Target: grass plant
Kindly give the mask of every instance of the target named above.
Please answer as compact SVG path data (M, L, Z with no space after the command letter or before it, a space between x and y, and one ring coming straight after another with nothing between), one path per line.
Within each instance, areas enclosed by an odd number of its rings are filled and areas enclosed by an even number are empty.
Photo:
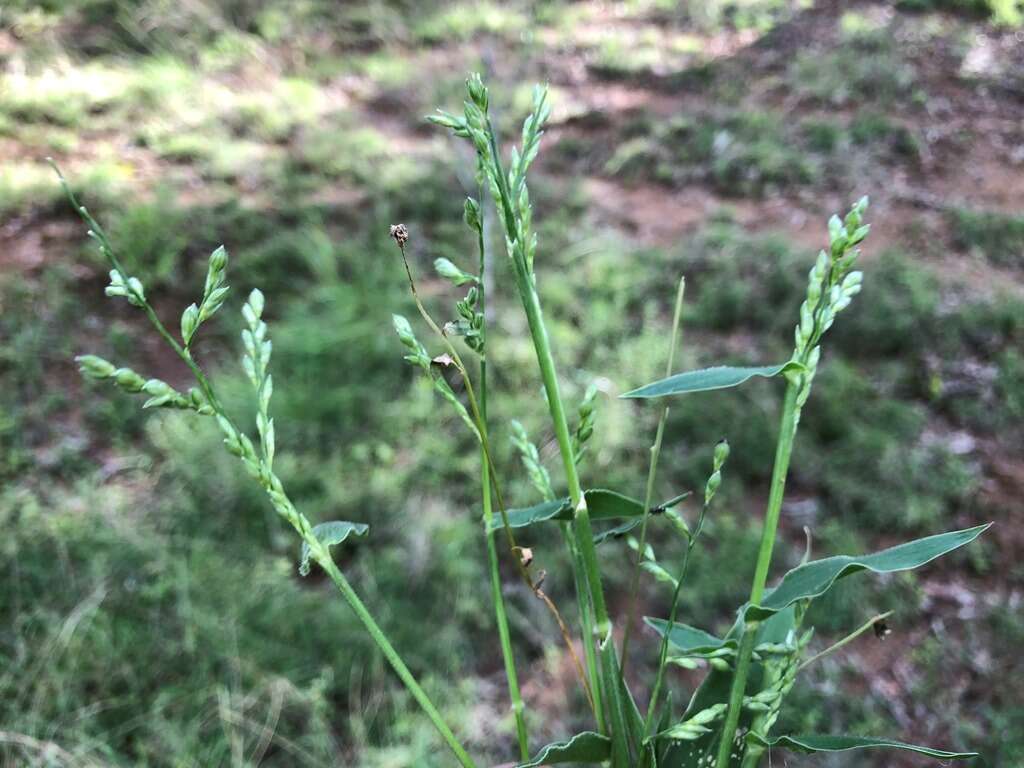
M479 75L469 77L462 113L439 112L430 119L472 146L479 193L465 201L463 216L477 246L467 269L444 257L434 263L439 275L464 292L449 322L437 322L422 299L407 249L415 236L404 224L394 224L390 231L412 299L429 334L422 342L412 321L395 314L392 322L406 356L471 434L479 456L480 520L489 575L488 584L514 725L519 768L566 763L652 768L756 768L771 747L809 753L882 748L907 750L944 760L971 758L975 753L934 749L883 739L837 735L774 733L785 701L806 666L841 648L885 617L879 614L819 654L806 653L813 629L804 625L809 606L839 581L859 572L883 574L916 569L975 540L988 526L936 534L870 554L810 558L768 585L798 427L821 361L823 338L861 289L862 275L855 263L868 233L866 197L828 222L827 243L810 269L789 359L748 367L720 366L673 373L683 310L683 280L679 285L664 379L631 388L621 397L660 408L642 500L584 482L581 470L596 416L592 389L574 409L564 396L541 298L540 251L526 176L539 151L549 110L546 88L538 86L517 147L505 152L490 113L490 94ZM202 298L182 311L179 335L165 325L148 299L142 279L128 271L101 227L66 184L65 191L111 269L107 296L125 300L140 311L196 381L186 392L91 354L77 358L84 376L110 382L126 393L148 395L142 407L178 409L215 422L226 447L264 491L272 507L300 538L299 573L307 575L314 564L324 571L461 766L481 766L434 703L332 555L332 548L369 535L367 524L343 519L314 524L293 502L275 468L277 441L271 405L275 385L269 369L272 351L262 291L254 288L242 306L243 369L252 387L252 409L244 421L229 413L193 351L198 332L228 302L227 251L221 246L210 255ZM722 481L731 446L725 440L713 446L710 472L698 499L685 492L663 502L655 499L656 480L671 398L693 397L760 379L782 382L785 389L761 537L747 601L738 607L732 628L722 637L680 621L681 596ZM512 426L513 443L539 500L529 507L509 508L504 491L515 469L500 461L487 408L494 397L487 356L491 340L485 307L502 286L489 277L484 218L494 215L514 284L509 291L522 306L562 470L554 479L521 425ZM532 751L502 576L502 559L549 614L577 674L580 692L589 705L592 728ZM644 617L658 641L648 649L658 661L650 689L632 687L623 671L632 642L640 643L631 616L615 617L606 596L613 559L624 542L633 550L627 584L632 595L645 574L672 589L667 619ZM545 570L558 540L567 550L576 596L575 618L544 591ZM682 692L671 690L666 672L670 665L707 667L707 675L684 707ZM653 545L677 536L683 554L678 562L659 561ZM535 529L541 543L527 548L517 538L525 528ZM743 562L721 562L720 568L740 568Z

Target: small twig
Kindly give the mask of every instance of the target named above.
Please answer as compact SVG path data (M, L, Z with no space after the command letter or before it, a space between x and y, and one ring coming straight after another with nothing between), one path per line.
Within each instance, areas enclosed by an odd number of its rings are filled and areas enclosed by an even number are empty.
M871 618L863 625L856 630L839 641L801 663L797 670L798 672L802 671L809 666L820 659L840 649L864 633L871 629L878 623L885 620L893 614L893 611L888 611Z
M646 546L647 531L651 506L653 502L655 481L664 432L670 408L666 403L663 407L659 420L654 443L650 449L650 461L645 494L644 511L641 526L638 549L631 582L629 608L627 615L622 645L620 666L623 676L628 660L628 650L632 627L634 623L638 597L639 577ZM665 377L671 376L681 323L681 316L685 291L685 277L680 277L676 297L671 338L667 359Z

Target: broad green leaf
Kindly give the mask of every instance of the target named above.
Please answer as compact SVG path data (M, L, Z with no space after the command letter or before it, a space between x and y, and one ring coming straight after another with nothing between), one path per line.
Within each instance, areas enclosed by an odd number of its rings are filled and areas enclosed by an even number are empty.
M833 752L867 748L889 748L910 751L932 757L943 759L963 759L976 757L978 753L970 752L952 752L913 745L891 740L861 737L830 735L812 735L782 736L765 740L756 734L751 733L747 738L764 747L780 747L804 753Z
M747 606L745 615L748 620L762 620L802 599L812 599L825 593L838 579L863 570L869 570L878 573L889 573L917 568L974 540L991 525L987 524L968 529L935 535L899 545L873 554L858 557L848 556L836 556L804 564L786 573L782 580L765 598L760 605Z
M627 499L629 506L629 513L636 515L625 522L597 532L594 536L594 544L602 544L610 539L619 539L627 535L632 530L643 522L643 506L638 506L640 503L632 499ZM602 506L602 502L609 501L618 495L610 490L605 490L596 500L597 516L591 511L591 517L598 520L621 515L613 515L610 502L606 507ZM655 507L650 512L652 516L662 514L674 507L690 495L690 491L685 489L683 493ZM625 503L620 508L620 512L627 508Z
M627 518L642 517L644 512L643 502L610 490L602 489L593 489L584 492L591 521L597 521Z
M368 531L368 525L361 523L355 523L344 521L331 521L314 526L313 533L321 543L328 547L342 543L351 535L364 536ZM310 571L310 559L311 553L309 545L303 542L299 571L302 576L308 575Z
M756 376L770 378L787 371L801 369L800 363L789 361L783 364L773 366L745 367L720 366L680 373L633 390L621 395L622 398L635 399L642 399L735 387Z
M610 490L602 489L592 489L584 492L591 521L611 520L622 518L638 518L643 516L643 503L639 501ZM517 528L528 526L538 522L557 520L570 521L573 517L573 507L568 497L556 500L543 502L527 508L518 508L507 510L510 527ZM490 531L499 530L504 526L500 515L495 515L490 526Z
M535 768L543 766L565 763L587 763L596 764L608 759L610 755L610 740L606 737L594 732L583 732L565 741L552 743L544 747L531 762L518 764L517 768Z

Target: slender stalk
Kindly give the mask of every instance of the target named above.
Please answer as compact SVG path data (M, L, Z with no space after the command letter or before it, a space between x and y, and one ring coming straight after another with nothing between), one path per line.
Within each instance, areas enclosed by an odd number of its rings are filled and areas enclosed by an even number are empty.
M712 474L705 485L704 500L694 528L689 534L681 568L672 597L668 621L669 630L673 625L677 615L682 587L686 580L690 560L697 541L702 533L708 511L717 489L717 483L712 487L712 481L716 474L721 478L720 472L728 455L727 450L724 456L720 454L717 445ZM662 636L655 682L652 689L644 722L643 734L645 739L652 734L652 727L663 683L667 660L670 632L666 631ZM656 760L656 744L652 742L641 753L640 768L649 768Z
M640 571L646 545L647 530L654 494L655 481L665 427L670 409L666 399L659 420L655 440L650 449L650 460L645 493L644 510L639 539L639 547L631 581L629 606L622 644L620 669L624 672L627 664L629 642L636 612ZM681 277L678 286L673 318L672 332L666 367L665 377L671 377L674 366L674 358L680 332L681 318L685 289L685 277Z
M502 589L496 545L491 527L493 518L489 462L486 451L481 445L481 489L484 526L493 603L509 693L515 724L520 756L523 762L529 761L529 749L524 707L521 696ZM485 244L482 225L477 228L479 256L479 311L486 316ZM479 366L480 414L483 424L487 424L487 362L485 353L480 356Z
M525 265L520 265L517 259L517 272L524 270L517 277L546 395L574 512L573 525L576 545L579 551L593 608L595 636L586 641L597 642L600 655L604 657L601 664L602 674L598 676L598 696L606 702L611 719L610 725L614 744L625 738L625 717L615 687L617 683L617 658L608 658L609 654L616 656L612 634L612 624L607 610L589 515L576 467L570 432L561 396L554 362L538 296L532 278L525 273ZM627 760L623 740L617 760Z
M614 646L612 627L605 600L591 523L576 466L571 437L557 378L557 374L538 296L533 278L525 272L525 266L520 258L516 265L519 285L548 403L556 438L562 459L574 513L574 528L576 544L579 549L594 611L595 636L587 642L597 642L602 661L599 679L600 695L607 704L613 745L613 765L625 767L629 762L628 748L625 741L626 727L625 715L617 689L619 682L617 653Z
M668 626L671 627L674 623L677 615L682 586L686 579L691 555L698 537L703 526L703 519L706 513L706 508L701 513L699 521L685 551L683 561L672 598L668 621ZM662 639L659 654L659 662L654 685L652 691L645 720L644 735L650 734L650 728L655 713L666 666L669 641L669 634L666 632Z
M654 684L652 688L644 721L643 732L644 739L650 735L653 722L664 679L664 675L667 662L669 632L667 630L661 641L659 653L659 660ZM697 533L692 537L684 554L682 567L673 593L668 620L668 626L670 630L676 619L682 586L687 576L689 563ZM652 764L652 757L655 747L653 743L648 748L644 749L640 761L640 768L646 768Z
M779 433L768 502L750 598L750 604L758 604L763 597L775 539L793 445L802 406L809 396L820 353L819 341L838 315L861 289L860 273L850 271L858 254L857 246L867 235L870 227L862 226L862 216L868 204L866 196L858 201L842 221L835 215L829 222L829 249L821 251L809 275L807 298L801 306L799 323L795 330L796 343L793 360L802 367L802 372L789 374ZM716 768L727 768L732 743L738 723L753 650L756 621L745 624L739 649L726 718L717 752Z
M585 639L585 644L592 644L600 638L605 642L612 636L597 568L588 515L577 472L569 432L535 288L529 253L533 247L533 239L529 229L529 203L525 183L525 170L538 148L539 137L546 117L543 92L536 96L534 112L524 127L523 155L517 155L513 170L515 178L510 180L503 167L495 129L489 115L487 90L479 76L471 76L467 83L468 100L465 104L465 120L441 112L434 121L454 131L457 136L471 139L476 150L479 166L487 178L494 203L504 227L508 254L514 265L517 288L525 309L539 362L575 512L572 530L588 589L576 589L581 619L585 621L591 603L596 624L591 636ZM604 671L592 675L585 682L587 689L597 692L595 702L605 699ZM599 718L598 728L607 734L611 729ZM592 674L595 665L589 665Z
M766 584L784 493L786 479L799 417L797 399L801 385L799 380L791 380L787 385L767 508L755 572L750 595L750 604L757 604L761 601ZM726 718L718 747L716 767L727 768L733 740L738 725L755 639L757 622L750 622L745 625L738 653Z
M443 718L402 660L346 578L337 567L333 559L313 536L320 550L313 549L314 557L335 584L394 670L396 674L413 696L464 768L475 768L475 764L445 722Z
M404 246L404 241L396 238L401 254L412 296L421 316L435 334L442 340L453 364L459 372L465 387L473 423L477 430L480 443L488 464L491 482L506 538L521 577L530 590L547 606L558 626L592 709L596 709L594 702L595 698L590 686L583 666L578 657L567 626L553 601L543 591L539 583L534 581L520 555L522 550L516 543L499 483L496 466L491 452L486 422L482 419L478 400L466 367L454 345L429 314L419 297Z
M799 386L791 381L787 386L770 490L769 499L750 598L751 603L756 604L761 601L765 588L778 525L799 414L796 402Z

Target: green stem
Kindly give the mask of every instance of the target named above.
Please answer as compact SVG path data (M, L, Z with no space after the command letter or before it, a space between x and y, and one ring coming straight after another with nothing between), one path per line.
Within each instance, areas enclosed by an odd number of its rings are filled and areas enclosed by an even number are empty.
M620 667L624 674L627 663L627 657L631 631L635 618L640 572L646 546L647 529L650 515L650 510L653 504L655 482L665 426L669 412L669 407L666 403L663 407L659 420L654 443L650 450L650 460L645 493L644 510L639 539L639 546L631 582L629 608L623 638ZM673 327L667 360L665 378L671 376L674 365L674 356L678 341L685 288L685 278L681 277L678 286L673 319Z
M790 381L787 386L780 425L780 429L766 514L750 598L751 604L757 604L761 601L765 588L777 530L791 455L799 417L797 398L800 387L800 382Z
M523 701L521 696L503 594L496 545L491 527L493 517L490 474L488 454L481 444L481 487L483 514L492 597L512 710L514 717L520 756L523 762L529 761L529 748ZM482 225L477 228L479 256L479 312L486 313L485 266L485 245ZM481 355L479 364L480 416L485 426L487 419L487 370L486 357ZM486 322L484 337L486 345Z
M555 365L534 278L527 265L516 217L506 175L501 161L494 130L488 118L487 130L499 191L497 203L502 206L509 241L513 244L512 258L517 286L527 319L563 464L571 501L574 508L573 529L581 557L594 612L594 635L585 642L597 642L602 663L595 698L603 698L609 709L613 752L612 764L617 768L627 768L629 762L625 718L618 690L617 657L613 639L612 626L605 601L591 523L577 470L570 432L559 387Z
M507 616L504 604L494 533L490 531L492 516L487 463L484 462L481 473L484 490L484 514L491 585L492 596L508 687L515 723L520 755L524 762L529 759L529 749L523 702L521 698L517 673L511 642Z
M626 723L618 690L617 654L614 645L612 627L605 600L591 522L577 471L570 432L561 396L554 362L538 296L532 275L527 273L524 259L515 259L518 284L533 342L565 473L571 501L574 509L573 527L594 611L594 636L586 642L597 642L602 662L599 689L595 696L603 698L608 708L613 746L613 766L625 768L629 762L628 748L625 741Z
M681 568L672 597L668 621L669 630L674 624L677 616L682 586L686 582L691 555L702 532L711 499L706 496L695 526L689 537ZM668 654L670 633L665 631L661 640L656 677L648 704L643 733L646 739L652 732L652 726L664 678ZM657 744L651 743L648 749L645 749L641 757L640 768L647 768L655 763L656 759L654 752Z
M758 604L762 599L772 556L795 434L799 417L797 399L801 384L799 378L788 382L784 403L770 489L768 505L763 526L762 536L750 596L750 604ZM732 744L738 724L754 645L757 622L750 622L745 625L738 653L727 713L717 753L716 768L727 768Z
M459 763L465 768L475 768L474 762L446 724L443 718L395 650L386 636L346 578L337 567L333 560L316 538L313 536L306 541L312 546L316 542L315 558L337 587L358 617L399 678L410 692L455 755Z

